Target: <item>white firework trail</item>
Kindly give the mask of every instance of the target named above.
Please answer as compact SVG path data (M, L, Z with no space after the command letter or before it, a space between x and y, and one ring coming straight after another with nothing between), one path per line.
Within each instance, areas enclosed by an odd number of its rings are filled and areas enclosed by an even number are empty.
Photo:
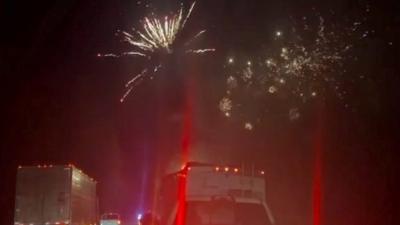
M135 86L136 85L137 85L142 81L144 77L147 73L147 69L144 69L141 73L135 76L125 84L125 86L127 89L123 96L120 100L120 102L123 102L125 99L131 92Z
M182 28L184 27L192 12L194 8L196 2L193 2L191 5L189 10L182 24ZM180 15L182 15L182 9L181 7Z
M120 54L110 53L104 54L100 54L100 53L96 56L101 57L108 57L117 58L127 56L140 56L144 57L147 55L140 52L124 52Z
M176 44L178 36L185 26L190 17L196 2L193 2L187 12L182 5L178 12L170 16L159 17L157 16L144 17L142 21L142 26L140 30L133 28L133 34L125 31L119 31L116 33L122 36L122 40L138 50L134 51L124 52L120 54L109 53L105 54L98 54L99 57L111 57L116 58L128 56L136 56L143 57L151 61L156 56L160 54L170 54L174 53L174 48ZM156 62L151 69L144 69L141 73L136 75L124 85L128 88L121 99L122 103L136 85L147 78L152 78L152 76L162 68L163 62ZM206 48L204 49L188 49L183 52L186 54L203 54L215 51L213 48ZM190 45L193 41L197 39L206 32L206 30L202 30L188 40L183 46L186 47Z
M213 48L209 48L211 49L201 49L191 50L187 50L186 53L201 54L207 53L209 52L213 52L216 50Z
M188 46L189 45L201 36L206 32L206 30L202 30L199 32L194 36L193 37L192 39L185 43L185 46Z

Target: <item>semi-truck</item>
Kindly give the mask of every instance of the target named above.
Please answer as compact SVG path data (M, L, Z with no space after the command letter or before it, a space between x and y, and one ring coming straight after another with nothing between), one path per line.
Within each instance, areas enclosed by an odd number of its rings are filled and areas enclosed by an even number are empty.
M166 225L274 225L274 219L266 200L266 190L264 172L263 170L258 170L253 167L245 168L246 167L224 166L203 163L191 162L185 165L180 171L166 175L161 181L159 193L157 211L155 215L160 218L161 224Z
M93 225L98 223L98 204L96 192L96 181L84 173L73 165L60 165L56 166L48 165L41 165L37 166L20 166L17 171L14 225Z

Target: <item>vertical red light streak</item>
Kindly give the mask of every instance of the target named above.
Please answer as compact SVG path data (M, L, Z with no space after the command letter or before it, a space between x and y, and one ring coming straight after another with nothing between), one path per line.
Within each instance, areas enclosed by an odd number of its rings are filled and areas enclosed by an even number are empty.
M317 119L317 123L316 132L314 138L314 155L315 153L314 162L313 180L312 191L312 213L313 225L321 225L322 217L322 199L323 193L322 194L323 187L322 182L323 170L322 172L323 167L322 163L323 141L323 127L324 123L322 113L323 115L323 110L321 110L321 105L319 109L319 114Z
M187 168L188 170L187 164L189 156L189 151L191 140L191 126L192 121L191 114L190 104L186 103L187 105L185 111L185 115L183 128L182 143L182 165L185 165L181 175L178 182L178 209L177 214L176 225L185 225L186 205L186 182Z
M182 172L182 174L179 178L178 189L178 209L176 221L176 225L184 225L186 221L185 222L186 216L186 181L187 183L186 177L188 170L187 164L189 160L189 154L192 137L192 128L193 118L192 116L193 112L192 108L193 104L192 100L193 98L193 84L192 79L188 78L188 86L186 87L185 96L184 117L183 121L182 140L181 144L182 150L181 156L182 164L185 166Z
M314 172L313 185L313 190L312 194L313 202L313 225L321 225L321 220L322 190L322 172L321 151L320 146L316 146L315 153L316 153L315 158Z
M182 156L181 154L182 160L182 165L186 165L189 159L189 152L192 136L192 118L191 99L188 95L186 98L184 117L183 122L182 140L181 144L182 150Z
M176 221L176 225L183 225L185 224L186 212L186 197L185 193L186 187L186 170L184 170L183 174L179 177L178 190L178 207Z

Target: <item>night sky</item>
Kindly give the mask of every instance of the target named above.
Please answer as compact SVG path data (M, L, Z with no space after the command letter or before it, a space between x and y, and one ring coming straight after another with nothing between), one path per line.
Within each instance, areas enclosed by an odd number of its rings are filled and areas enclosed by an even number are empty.
M128 46L113 33L138 25L138 20L151 10L133 1L112 1L98 0L76 1L6 1L0 4L0 72L2 84L0 98L2 103L1 118L0 167L1 171L0 224L9 224L13 222L15 178L18 165L61 164L73 163L99 182L100 212L120 212L126 221L132 221L138 212L149 207L155 178L162 173L179 168L182 139L187 118L191 121L189 159L199 161L226 164L253 163L265 169L268 189L267 199L279 225L294 224L307 225L313 222L312 198L315 170L316 148L321 152L322 224L396 224L398 201L394 199L397 191L399 118L400 52L400 23L399 8L395 1L381 1L377 2L334 0L321 1L303 0L264 1L248 0L199 0L184 32L192 33L205 28L208 33L198 42L199 46L216 48L216 52L200 56L170 57L166 69L155 79L137 86L124 103L120 103L126 81L146 65L143 60L134 58L98 58L97 53L119 52ZM357 16L367 4L370 10L366 29L375 31L360 42L356 52L359 58L358 64L350 64L350 73L359 73L366 77L363 81L352 85L344 104L330 95L303 104L300 118L293 122L275 111L264 114L262 122L252 130L243 129L242 121L226 117L218 110L218 104L225 91L225 75L222 67L231 54L248 56L271 44L268 37L279 28L290 27L292 18L312 14L316 7L323 16L333 11L343 16ZM152 4L167 11L177 5L163 0L153 0ZM270 106L279 109L284 102L272 102Z

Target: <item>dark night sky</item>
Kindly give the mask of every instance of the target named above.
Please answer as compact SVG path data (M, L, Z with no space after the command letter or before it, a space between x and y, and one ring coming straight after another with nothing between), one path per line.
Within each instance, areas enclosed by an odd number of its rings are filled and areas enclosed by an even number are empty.
M279 224L311 224L311 193L314 137L318 126L322 126L323 166L323 224L396 224L397 202L395 198L398 165L399 108L398 104L400 27L399 7L392 1L371 2L370 28L377 31L367 39L360 52L363 64L361 69L368 78L366 82L357 86L349 100L351 108L347 109L334 101L307 104L300 120L293 122L272 115L258 128L250 132L234 121L225 119L218 110L218 102L223 93L222 85L224 81L221 65L231 52L250 53L258 49L268 35L281 26L287 26L289 16L309 14L312 7L320 8L322 12L332 9L345 16L355 12L366 2L341 0L337 1L286 0L282 1L212 0L198 1L188 31L205 28L209 31L201 44L217 47L217 52L211 55L177 60L164 74L172 74L141 85L122 105L119 101L125 81L144 63L137 61L96 58L97 53L121 49L124 45L112 34L118 29L127 29L145 14L133 1L112 1L98 0L76 1L7 1L0 4L0 72L2 84L0 98L3 105L0 150L1 185L0 210L0 224L11 224L13 216L15 179L17 165L56 164L73 163L98 180L101 212L113 211L122 213L127 220L132 218L151 193L150 185L157 171L177 166L184 107L184 80L181 74L189 74L194 85L189 87L193 104L193 118L191 159L221 163L253 162L266 169L268 182L268 199Z

